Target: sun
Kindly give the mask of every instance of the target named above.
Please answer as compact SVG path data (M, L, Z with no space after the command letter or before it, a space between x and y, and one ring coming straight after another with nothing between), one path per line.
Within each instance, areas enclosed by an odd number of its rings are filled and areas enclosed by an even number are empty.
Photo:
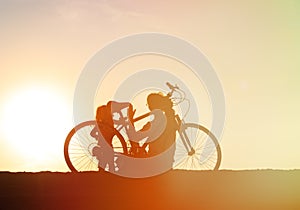
M5 140L12 146L13 150L11 154L22 159L25 170L32 170L34 171L45 170L56 162L60 162L63 154L62 150L65 137L72 123L70 115L72 110L68 110L66 100L62 97L58 91L43 87L31 87L19 91L11 96L4 105L3 116L1 124L3 131Z

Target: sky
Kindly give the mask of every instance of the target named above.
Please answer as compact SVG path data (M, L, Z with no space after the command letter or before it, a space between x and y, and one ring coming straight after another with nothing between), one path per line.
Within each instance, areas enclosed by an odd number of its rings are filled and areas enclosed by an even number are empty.
M63 155L63 146L66 135L73 126L73 97L77 81L82 70L90 58L99 50L116 39L136 33L153 32L169 34L188 41L198 48L207 58L212 65L221 82L224 91L226 103L226 121L221 141L222 153L221 169L291 169L300 168L300 135L298 131L300 123L300 99L299 95L300 85L300 4L297 0L253 1L223 1L219 0L207 1L144 1L130 0L70 1L0 0L0 7L0 141L0 171L68 171ZM134 58L119 64L116 68L132 68L127 74L149 67L168 69L178 67L178 74L184 73L184 67L180 67L175 61L145 55L145 58ZM209 105L204 104L202 109L203 123L210 123ZM109 100L109 94L100 99L102 93L100 88L96 102Z

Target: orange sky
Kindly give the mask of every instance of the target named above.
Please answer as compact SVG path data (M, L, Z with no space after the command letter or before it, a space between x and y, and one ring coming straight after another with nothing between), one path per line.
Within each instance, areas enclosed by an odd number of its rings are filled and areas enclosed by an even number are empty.
M299 108L300 103L299 92L300 86L299 61L300 39L300 4L296 1L245 1L241 2L231 1L212 1L204 3L197 1L166 1L162 2L130 1L35 1L31 0L19 1L3 0L0 4L0 69L1 73L0 92L0 170L25 171L36 171L43 170L64 171L68 170L63 158L63 146L64 139L72 125L73 94L79 75L87 61L99 50L107 44L118 38L135 33L152 32L166 33L177 36L194 44L208 57L222 83L226 99L226 123L221 143L223 154L221 169L239 169L272 168L288 169L300 167L299 138ZM158 59L155 67L172 68L175 64L170 61L162 61ZM144 61L144 66L133 66L134 59L121 64L119 68L130 65L134 68L147 67L148 62ZM208 114L206 121L210 121ZM51 131L51 135L44 134ZM207 114L205 107L203 112Z

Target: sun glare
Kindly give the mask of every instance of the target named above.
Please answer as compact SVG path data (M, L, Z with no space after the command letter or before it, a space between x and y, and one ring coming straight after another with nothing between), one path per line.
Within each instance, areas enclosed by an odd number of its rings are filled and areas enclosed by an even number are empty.
M59 162L58 158L61 158L63 153L62 150L65 137L72 122L71 121L70 112L67 108L67 104L64 99L59 93L46 88L28 88L28 89L20 91L12 96L6 103L4 106L4 111L1 126L4 131L5 139L16 149L11 152L22 159L25 163L31 165L30 170L47 170L47 165ZM26 170L29 168L27 164Z

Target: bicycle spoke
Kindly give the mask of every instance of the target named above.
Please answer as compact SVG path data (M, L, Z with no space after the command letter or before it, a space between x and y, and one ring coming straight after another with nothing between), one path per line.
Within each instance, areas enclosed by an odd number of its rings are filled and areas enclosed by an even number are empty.
M182 139L177 140L175 157L175 161L174 168L180 169L191 170L215 170L219 167L221 158L220 148L218 147L218 143L214 136L206 129L204 127L194 124L185 124L181 131L185 133L183 140L187 142L187 144L193 146L194 152L187 151L182 142Z
M82 123L78 125L73 129L71 131L67 137L64 148L65 159L71 171L98 171L98 165L99 160L103 158L92 155L93 149L96 145L100 151L102 148L98 146L98 140L91 136L90 134L96 123L95 121L88 121ZM127 150L126 143L121 134L116 133L113 139L113 144L114 148L113 149L115 153L126 153L127 155ZM108 127L106 129L113 129L112 131L115 132L114 128ZM104 123L102 126L106 126ZM101 164L105 166L105 163ZM101 151L99 154L101 156Z

